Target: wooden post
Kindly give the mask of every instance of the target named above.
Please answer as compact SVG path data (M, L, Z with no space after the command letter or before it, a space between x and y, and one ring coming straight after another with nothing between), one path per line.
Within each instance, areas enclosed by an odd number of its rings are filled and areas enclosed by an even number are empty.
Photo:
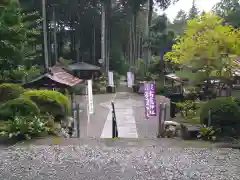
M163 124L163 122L166 121L167 107L166 103L164 103L163 106L164 118L162 122L162 126Z
M158 126L158 131L157 138L160 138L162 134L162 111L163 105L161 102L159 108L159 113Z
M112 138L114 138L118 137L118 132L116 119L115 110L114 104L115 103L111 102L112 108Z
M209 110L208 113L208 127L212 126L211 125L211 110Z
M79 104L76 104L76 112L77 110L76 116L76 120L77 124L76 122L77 126L77 138L81 137L80 136L80 118L79 120L80 116L79 113L80 109Z

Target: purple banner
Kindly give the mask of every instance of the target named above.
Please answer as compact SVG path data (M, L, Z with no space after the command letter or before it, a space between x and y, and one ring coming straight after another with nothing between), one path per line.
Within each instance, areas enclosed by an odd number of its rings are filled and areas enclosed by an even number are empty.
M145 108L145 116L148 120L150 116L155 116L157 115L156 100L156 91L155 91L156 89L155 82L148 82L150 83L145 83L144 86L144 92Z

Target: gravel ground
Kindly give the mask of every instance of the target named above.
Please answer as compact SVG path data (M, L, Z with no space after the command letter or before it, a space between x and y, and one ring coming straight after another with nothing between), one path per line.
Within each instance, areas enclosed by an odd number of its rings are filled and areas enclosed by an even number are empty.
M178 180L216 180L236 180L240 179L240 150L207 148L198 148L192 144L188 146L183 147L179 141L171 140L142 139L134 140L92 140L88 139L82 140L75 139L71 146L64 146L65 143L69 144L68 140L63 141L58 145L48 146L39 144L35 146L17 146L0 151L0 180L15 180L19 179L30 180L34 179L37 180L50 179L59 180L128 180Z

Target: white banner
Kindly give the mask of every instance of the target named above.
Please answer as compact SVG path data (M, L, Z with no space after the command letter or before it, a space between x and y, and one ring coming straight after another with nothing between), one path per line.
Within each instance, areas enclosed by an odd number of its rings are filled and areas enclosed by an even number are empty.
M136 84L135 83L135 76L133 72L132 74L132 85Z
M88 81L88 95L87 93L88 97L88 112L89 114L93 114L94 113L93 104L93 99L92 84L92 80L88 80L87 83Z
M108 71L108 86L114 87L114 83L113 72L112 71Z
M133 84L132 79L132 72L127 72L127 85L130 89L131 88Z

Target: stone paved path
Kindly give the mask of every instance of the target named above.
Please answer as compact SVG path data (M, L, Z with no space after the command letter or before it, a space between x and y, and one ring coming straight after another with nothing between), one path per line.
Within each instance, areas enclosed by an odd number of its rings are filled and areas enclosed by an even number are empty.
M81 113L80 122L80 130L81 138L91 137L98 138L112 138L112 110L111 103L113 100L115 104L116 118L118 127L119 137L128 138L152 138L156 137L157 133L158 125L158 115L147 120L145 118L144 111L145 113L144 104L144 100L143 95L133 94L131 89L126 87L126 83L122 81L122 84L115 94L110 94L94 95L94 114L90 116L90 121L87 120L86 107L87 103L84 99L79 97L79 102L85 105L85 110ZM158 96L157 95L157 105L162 97Z
M115 104L116 122L117 120L118 131L119 137L130 138L138 138L137 127L136 129L135 113L133 109L133 107L138 105L142 106L142 102L140 101L135 101L132 99L130 99L129 93L123 92L118 92L117 94L116 92L114 99L112 99ZM108 102L100 104L104 107L108 108L109 112L102 133L101 138L111 138L112 136L112 130L111 132L112 126L112 108L108 105L112 102Z
M112 98L113 100L114 94L99 94L97 95L93 95L94 103L94 114L91 115L89 120L88 122L87 111L87 102L83 96L78 96L78 100L77 98L78 103L80 103L83 109L83 110L80 114L80 137L83 138L91 137L100 138L104 124L108 114L109 110L110 109L100 106L100 104L107 101L111 101Z

